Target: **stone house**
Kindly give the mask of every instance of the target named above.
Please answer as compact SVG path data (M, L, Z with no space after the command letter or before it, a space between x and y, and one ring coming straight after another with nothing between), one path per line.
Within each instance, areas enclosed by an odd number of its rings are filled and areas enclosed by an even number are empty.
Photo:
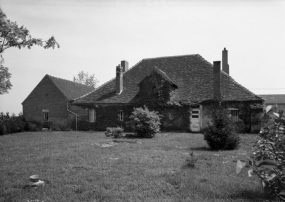
M259 124L252 121L253 113L259 113L260 108L256 107L262 104L263 99L253 93L238 83L229 75L228 52L224 49L222 55L222 59L223 63L221 72L220 61L214 62L214 66L198 54L144 59L137 63L130 69L127 61L123 61L114 70L115 78L107 82L88 94L75 99L72 104L89 110L89 122L91 122L94 130L103 130L107 127L123 126L126 130L130 130L126 124L134 108L146 105L149 109L157 111L163 115L162 122L162 131L183 131L200 132L211 120L210 111L213 100L222 99L230 111L231 117L235 122L242 123L244 131L249 132L254 124Z
M41 121L45 123L53 122L54 123L60 122L62 124L66 124L80 116L81 118L88 117L88 111L79 107L74 105L70 105L70 101L76 98L86 94L95 89L89 86L66 80L54 77L46 74L43 78L33 90L22 103L23 109L23 115L27 121Z

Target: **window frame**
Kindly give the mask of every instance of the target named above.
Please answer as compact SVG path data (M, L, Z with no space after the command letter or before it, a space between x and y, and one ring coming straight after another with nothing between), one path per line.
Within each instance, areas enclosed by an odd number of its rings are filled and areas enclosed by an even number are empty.
M118 118L119 116L119 121L123 122L124 120L124 115L123 111L119 111Z
M47 109L43 109L42 112L42 121L44 122L48 122L49 120L49 110Z
M229 112L230 110L229 116L232 121L232 122L236 123L239 122L239 111L241 111L237 108L228 108Z
M96 110L93 108L89 109L88 110L88 122L91 123L95 123L96 121ZM91 110L94 110L93 119L95 120L91 121L90 117L92 114L91 115Z

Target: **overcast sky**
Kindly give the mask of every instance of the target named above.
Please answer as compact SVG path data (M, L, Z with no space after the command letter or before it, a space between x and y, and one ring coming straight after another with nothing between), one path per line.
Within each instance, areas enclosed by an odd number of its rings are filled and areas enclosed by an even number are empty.
M65 79L72 80L77 73L82 70L96 75L100 85L115 77L115 67L122 60L127 60L131 67L144 58L193 54L199 54L211 63L222 59L222 51L225 46L228 50L229 56L230 74L236 81L256 94L285 94L285 65L284 61L285 51L285 1L277 0L201 0L184 1L180 0L168 1L161 0L137 1L112 1L104 0L100 1L82 0L0 0L0 5L9 19L27 27L34 38L48 39L53 34L60 45L60 49L44 49L40 47L34 47L30 50L11 48L4 51L5 65L12 74L11 81L13 85L12 89L8 94L0 95L0 112L13 112L17 114L22 111L22 102L46 74Z

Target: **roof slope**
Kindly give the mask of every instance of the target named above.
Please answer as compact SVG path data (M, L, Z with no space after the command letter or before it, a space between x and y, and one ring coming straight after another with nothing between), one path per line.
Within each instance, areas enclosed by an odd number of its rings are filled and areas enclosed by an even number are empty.
M158 69L167 79L172 81L178 88L173 91L175 101L180 102L200 102L208 100L212 100L213 94L213 69L212 65L199 55L189 55L144 59L138 63L123 75L123 91L119 96L115 92L116 81L113 79L98 88L92 92L74 101L75 104L106 103L132 103L139 90L139 83L155 69ZM251 92L233 80L230 76L223 72L222 71L221 80L221 87L223 98L223 100L230 101L262 101L262 99Z
M285 104L285 94L263 94L258 96L262 97L265 100L265 104L276 104L274 103L281 104L281 103Z
M81 84L67 80L55 77L49 75L45 75L50 78L53 82L61 91L67 98L69 100L71 100L77 98L86 94L94 90L95 89L91 86L89 86L82 84Z

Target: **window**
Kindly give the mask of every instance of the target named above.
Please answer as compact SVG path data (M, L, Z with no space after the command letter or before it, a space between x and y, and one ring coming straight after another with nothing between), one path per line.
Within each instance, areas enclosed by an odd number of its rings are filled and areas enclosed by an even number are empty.
M192 110L191 114L191 118L197 118L198 120L199 116L199 111L197 110Z
M94 123L96 120L96 113L95 109L89 109L88 112L89 121L90 123Z
M119 121L123 121L123 112L121 110L119 113Z
M230 112L229 116L233 122L238 122L239 120L239 110L235 108L229 108Z
M48 121L49 117L49 110L47 109L43 109L42 111L43 117L43 121L46 122Z

